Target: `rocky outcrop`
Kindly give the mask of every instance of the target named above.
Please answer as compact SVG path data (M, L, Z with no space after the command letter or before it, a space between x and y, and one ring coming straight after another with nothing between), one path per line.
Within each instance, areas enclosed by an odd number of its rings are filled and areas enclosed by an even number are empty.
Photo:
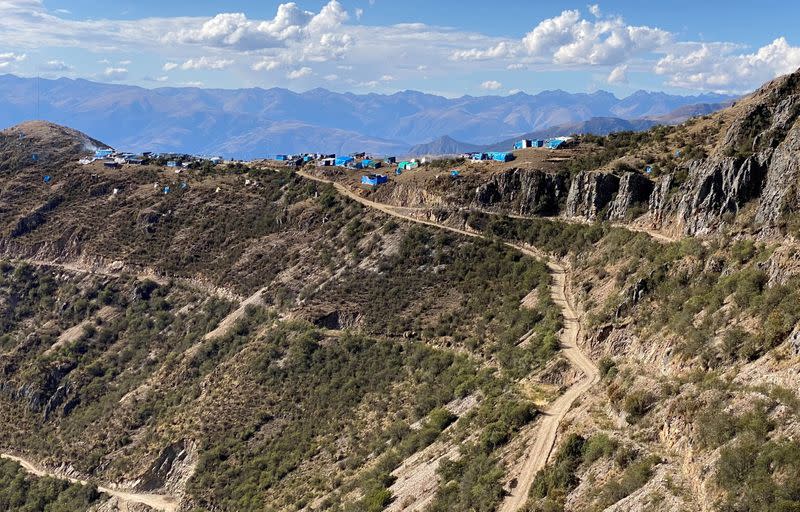
M707 234L718 227L727 213L735 214L747 202L760 194L767 170L768 154L760 154L744 159L729 157L719 157L693 163L689 168L689 179L682 188L682 194L676 213L687 234Z
M559 206L567 193L567 173L561 173L554 174L538 170L512 169L507 171L493 175L490 181L477 187L475 194L475 203L480 207L503 206L520 215L554 215L558 213Z
M800 127L793 127L785 139L772 153L755 219L756 224L767 225L777 223L784 214L797 210L800 206L800 190L797 185L800 181Z
M670 196L670 191L672 187L673 179L672 175L663 175L654 186L653 192L651 193L648 204L648 209L651 220L654 225L660 225L664 220Z
M640 174L632 172L627 172L621 178L619 182L619 188L616 197L611 204L608 213L608 219L613 220L623 220L627 217L629 212L633 209L647 204L654 189L654 185L652 181Z
M598 215L614 198L620 186L620 180L617 176L601 172L580 172L573 178L565 206L565 216L570 217L579 217L591 220L596 219Z

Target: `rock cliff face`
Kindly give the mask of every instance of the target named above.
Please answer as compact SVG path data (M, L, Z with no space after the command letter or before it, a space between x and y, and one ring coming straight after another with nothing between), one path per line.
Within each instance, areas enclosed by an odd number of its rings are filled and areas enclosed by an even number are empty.
M475 203L480 207L502 206L522 215L554 215L558 213L560 205L568 191L568 175L564 173L553 174L537 170L513 169L493 176L490 181L478 187L475 194Z
M569 217L580 217L592 220L596 219L599 213L613 200L620 185L620 179L616 175L599 172L580 172L574 178L571 184L565 207L565 214Z
M676 213L687 234L707 234L721 223L726 213L736 213L748 201L757 197L761 190L767 167L759 154L742 160L728 157L695 162L689 168L689 180L681 188L681 194Z
M756 201L755 227L768 231L784 223L800 206L800 78L800 72L779 78L763 87L715 120L724 128L706 157L679 163L675 173L687 176L678 183L676 175L665 175L653 180L641 174L630 172L618 176L610 172L588 171L579 172L569 181L565 175L515 169L495 176L476 190L476 203L483 206L507 207L519 214L558 214L566 217L594 220L601 216L606 220L621 221L647 212L645 219L654 227L695 235L710 234L726 223L748 203Z
M641 175L633 172L627 172L620 179L617 194L608 211L608 218L611 220L624 220L634 208L640 208L648 203L654 189L654 185L652 181Z

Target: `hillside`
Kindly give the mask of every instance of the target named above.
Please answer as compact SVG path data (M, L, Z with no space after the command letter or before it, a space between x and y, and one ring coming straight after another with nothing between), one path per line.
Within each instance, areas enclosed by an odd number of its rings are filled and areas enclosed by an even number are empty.
M684 123L604 136L584 135L566 150L525 149L512 162L435 162L401 173L376 189L360 187L361 171L307 166L297 171L262 163L180 171L154 166L78 166L74 160L92 138L57 125L38 123L3 132L0 168L0 409L0 452L34 461L48 474L155 499L160 510L197 511L303 510L362 511L754 511L793 510L799 506L800 419L800 274L797 211L800 72L776 79L728 108ZM143 506L142 501L91 496L109 511ZM625 108L637 114L652 115L636 96ZM32 148L50 148L53 157L31 162Z
M498 96L449 98L412 91L404 91L389 95L369 94L362 95L335 93L322 88L299 93L280 88L227 90L188 88L163 88L151 89L70 79L40 80L1 75L0 80L0 126L10 126L32 117L39 111L41 117L93 134L115 147L135 151L223 154L240 158L255 158L274 153L319 152L349 153L356 151L402 154L412 146L446 135L475 144L485 144L549 126L578 123L600 115L629 119L666 114L683 105L720 102L731 98L716 95L676 96L640 91L630 98L619 99L604 91L591 94L547 91L534 95L518 94L504 97Z

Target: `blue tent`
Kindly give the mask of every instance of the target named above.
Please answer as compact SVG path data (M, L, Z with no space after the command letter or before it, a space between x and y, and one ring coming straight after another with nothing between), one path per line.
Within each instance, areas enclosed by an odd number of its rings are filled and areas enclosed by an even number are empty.
M547 141L547 147L550 149L557 149L564 144L565 141L561 139L554 139Z
M646 174L652 174L653 170L651 166L647 166L645 169Z
M385 175L373 174L371 175L366 175L362 176L361 183L365 185L377 186L388 181L388 177Z
M163 189L163 193L166 194L168 194L170 192L170 188L169 186L165 186Z
M98 158L106 158L112 155L114 150L110 149L99 149L95 151L95 157Z
M450 172L451 177L452 177L456 178L460 176L460 174L459 170L451 170L451 174Z
M340 156L335 159L335 166L343 166L355 160L355 158L351 156Z
M49 175L45 175L43 179L43 180L45 183L49 183L51 180L51 176Z
M488 159L496 161L504 162L508 162L514 159L513 154L508 152L492 152L488 154Z
M32 154L31 158L33 162L37 162L39 159L39 158L38 154L34 154L36 153Z

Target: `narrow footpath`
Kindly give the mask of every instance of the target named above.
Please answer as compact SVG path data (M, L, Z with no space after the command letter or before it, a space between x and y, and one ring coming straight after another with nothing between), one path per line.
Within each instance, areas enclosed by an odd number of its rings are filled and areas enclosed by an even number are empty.
M575 401L599 381L599 372L596 366L580 348L578 343L581 332L580 318L568 298L567 273L564 267L541 251L505 241L506 245L534 258L546 259L552 277L551 296L556 304L561 308L564 321L564 327L560 335L561 353L578 369L584 374L583 378L572 386L543 412L538 428L530 439L529 448L524 463L514 469L514 474L506 476L517 479L517 484L501 505L500 512L515 512L524 506L536 473L546 465L555 444L558 428ZM298 175L314 181L331 184L341 194L364 205L401 219L442 229L472 237L485 238L481 234L460 229L431 221L414 218L401 208L371 201L360 196L341 184L298 171Z
M129 504L143 504L153 509L165 512L175 512L178 508L178 500L171 496L145 493L138 493L131 491L125 491L104 486L97 486L98 491L109 496L117 498L121 502ZM41 467L29 460L13 455L2 453L0 458L11 460L18 463L26 472L38 477L49 477L83 485L89 485L87 481L77 479L58 474Z

